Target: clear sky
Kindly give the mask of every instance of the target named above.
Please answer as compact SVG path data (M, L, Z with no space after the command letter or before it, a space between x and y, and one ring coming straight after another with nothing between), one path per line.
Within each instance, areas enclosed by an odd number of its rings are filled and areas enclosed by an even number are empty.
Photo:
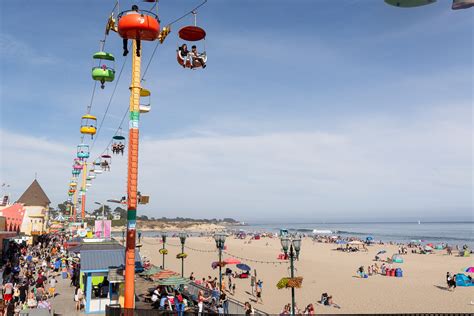
M139 207L139 213L150 216L233 217L244 220L300 220L441 219L473 219L472 172L473 9L452 11L448 0L410 10L388 6L381 0L319 0L242 0L236 1L210 0L198 13L198 24L207 30L208 67L204 70L185 70L176 63L177 29L192 22L191 16L172 27L172 33L158 49L143 83L152 93L152 112L141 116L141 132L139 191L151 195L151 204ZM91 78L92 54L98 51L106 20L115 1L21 1L5 0L0 2L1 126L1 159L0 182L10 184L9 191L16 200L36 176L55 205L65 200L75 147L80 141L79 124L90 100L94 83ZM93 150L92 156L98 156L109 142L128 106L131 61L128 55L124 72ZM88 192L88 209L95 208L92 202L121 197L126 193L126 157L113 157L111 173L99 175ZM160 18L164 25L186 12L200 1L160 0ZM96 90L91 113L102 119L114 85L109 83L104 90ZM116 69L120 71L123 61L120 38L113 32L107 39L106 50L117 56ZM143 44L143 65L147 64L156 43ZM120 9L129 9L133 1L120 1ZM137 2L143 9L151 5Z

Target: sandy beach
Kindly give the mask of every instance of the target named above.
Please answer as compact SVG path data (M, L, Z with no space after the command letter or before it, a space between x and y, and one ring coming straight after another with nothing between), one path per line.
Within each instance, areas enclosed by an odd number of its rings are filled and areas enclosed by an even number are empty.
M455 312L474 313L474 292L472 287L459 287L453 292L446 290L446 272L460 273L462 268L473 264L472 257L447 256L446 251L436 251L432 254L404 254L405 263L392 265L402 268L404 276L399 278L377 275L364 279L355 276L358 266L372 264L375 254L381 249L385 249L390 256L398 251L398 247L394 245L373 245L368 247L368 252L347 253L334 250L337 245L313 242L310 238L304 238L302 244L300 259L295 264L297 270L296 275L304 277L302 289L296 289L296 305L302 309L309 303L314 303L316 313L382 313ZM283 277L289 275L289 263L258 263L247 260L240 260L257 270L257 278L263 281L263 304L250 302L257 308L269 313L279 313L284 305L291 301L290 289L277 290L276 283ZM208 252L215 250L215 241L209 237L188 237L186 241L185 277L193 271L197 280L207 276L218 277L218 270L211 269L211 262L217 261L217 252ZM249 239L243 240L228 237L226 241L227 253L240 257L255 260L275 262L281 248L279 238L264 238L247 243ZM163 258L157 251L162 245L158 238L143 238L141 254L151 260L153 264L160 266ZM175 259L181 248L179 239L169 237L166 246L169 252L166 258L166 268L181 272L181 260ZM241 301L250 301L254 299L250 294L250 279L235 279L236 289L235 298ZM341 309L316 304L323 292L329 293ZM229 265L231 269L236 270L235 266ZM224 258L231 257L225 253Z

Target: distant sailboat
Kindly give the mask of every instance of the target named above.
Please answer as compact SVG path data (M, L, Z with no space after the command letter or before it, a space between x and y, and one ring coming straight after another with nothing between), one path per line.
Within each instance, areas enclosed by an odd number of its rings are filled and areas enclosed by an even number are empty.
M419 221L418 219L418 225L422 224L421 223L420 219Z

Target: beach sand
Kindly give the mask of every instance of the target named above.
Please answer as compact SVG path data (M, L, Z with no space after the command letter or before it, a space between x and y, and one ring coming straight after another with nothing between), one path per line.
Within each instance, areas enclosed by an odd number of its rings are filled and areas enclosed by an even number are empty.
M359 266L372 264L375 254L381 249L387 250L386 256L398 252L398 247L393 245L374 245L368 247L369 252L346 253L335 250L336 244L317 243L307 238L303 239L300 260L295 263L297 271L295 275L304 277L302 289L295 289L297 306L302 309L309 303L314 303L316 313L382 313L455 312L474 313L474 287L458 287L454 292L446 291L446 272L459 273L463 267L473 266L474 257L464 257L448 256L445 251L436 251L431 255L411 254L404 255L405 263L392 265L403 269L403 278L397 278L378 275L363 279L356 277L356 271ZM254 263L248 260L240 260L257 270L257 278L263 280L262 304L250 303L255 307L269 313L279 313L285 304L291 302L291 293L289 289L278 290L275 285L283 276L289 276L289 263L277 264ZM209 237L188 237L185 252L189 255L185 260L185 277L193 272L197 279L209 276L218 277L218 270L211 269L211 262L218 261L217 252L203 252L192 249L210 251L215 250L215 241ZM263 238L259 240L252 240L251 244L244 244L244 240L228 237L226 241L227 252L235 256L264 261L275 261L281 249L279 238ZM143 238L141 253L157 266L162 265L162 257L157 250L163 246L158 238ZM169 238L166 248L170 251L165 260L165 268L181 272L181 261L175 258L181 250L179 238ZM241 301L252 301L250 279L235 279L236 287L235 298ZM341 308L329 307L316 304L323 292L329 293ZM237 270L234 265L228 265L233 271ZM223 258L231 257L225 254Z

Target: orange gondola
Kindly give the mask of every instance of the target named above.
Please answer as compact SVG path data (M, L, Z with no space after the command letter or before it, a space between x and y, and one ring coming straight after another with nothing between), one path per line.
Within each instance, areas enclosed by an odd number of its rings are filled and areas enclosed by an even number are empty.
M184 45L178 47L177 52L177 62L182 66L186 68L197 68L201 67L204 68L207 61L207 55L205 45L206 31L202 28L197 25L197 12L193 11L192 13L194 17L194 25L190 25L182 27L178 32L178 36L182 41L192 42L203 41L204 45L204 49L202 53L195 52L191 52L187 51ZM192 54L192 57L189 56Z
M149 11L143 10L129 10L123 12L119 14L118 28L118 32L122 38L130 39L141 40L153 41L157 39L160 31L160 25L159 20L157 15Z

